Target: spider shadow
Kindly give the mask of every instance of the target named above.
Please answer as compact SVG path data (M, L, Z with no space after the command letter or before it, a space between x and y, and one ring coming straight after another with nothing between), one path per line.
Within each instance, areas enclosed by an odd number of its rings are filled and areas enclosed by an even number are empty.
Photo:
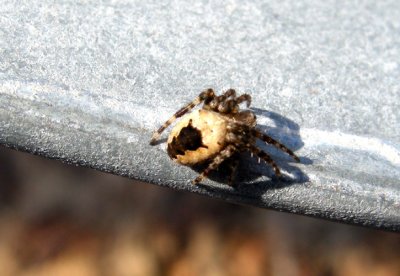
M242 153L239 159L239 164L233 188L238 192L253 195L262 195L267 190L281 188L288 186L305 183L309 181L309 177L298 167L292 157L278 149L261 141L257 141L257 147L268 153L277 164L282 172L282 177L276 177L271 166L262 161L258 162L258 157L253 157L248 153ZM249 109L257 116L259 122L264 122L257 125L257 129L277 140L295 152L304 146L299 132L300 128L298 124L291 120L277 113L256 108ZM230 173L229 165L230 159L223 162L219 168L211 173L208 178L214 181L227 184L227 177ZM312 160L306 157L299 156L301 164L306 165L313 164ZM218 188L212 186L199 184L207 190L213 190ZM192 167L196 172L201 172L206 166Z

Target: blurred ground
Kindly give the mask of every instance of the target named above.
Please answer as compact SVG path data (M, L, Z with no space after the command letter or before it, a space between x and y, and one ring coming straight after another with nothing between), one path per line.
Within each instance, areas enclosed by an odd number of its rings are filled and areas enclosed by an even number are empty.
M288 214L229 204L186 193L178 192L83 168L73 166L0 147L0 261L1 275L218 275L400 275L400 234L367 229Z

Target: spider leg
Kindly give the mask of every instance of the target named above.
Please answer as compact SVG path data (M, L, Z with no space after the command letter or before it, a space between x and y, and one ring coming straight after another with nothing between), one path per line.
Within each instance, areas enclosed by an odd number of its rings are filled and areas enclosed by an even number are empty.
M243 94L236 98L235 96L231 99L227 99L218 103L217 110L222 113L238 113L239 111L239 106L242 102L246 102L247 107L249 107L251 103L251 96L247 94Z
M160 136L162 132L178 118L182 116L188 112L203 101L207 103L208 102L215 98L215 94L213 90L211 89L207 89L199 94L199 96L197 97L191 102L183 107L179 110L161 126L158 130L154 132L150 141L150 145L154 145L156 141Z
M223 93L225 94L221 94L223 95L218 96L218 100L221 102L222 102L229 98L229 97L236 98L236 91L233 89L228 89L228 90Z
M236 102L238 105L243 102L246 101L246 106L249 107L251 103L251 96L248 94L244 94L240 95L237 99L236 97Z
M219 111L220 107L220 105L226 102L228 98L233 97L231 98L236 98L236 91L233 89L227 89L229 90L225 91L222 95L214 97L209 103L205 103L204 107L207 109L210 109L214 111Z
M225 160L233 155L237 150L233 145L229 145L219 153L212 161L208 166L197 178L193 180L193 184L197 184L201 182L205 177L207 177L210 172L215 169Z
M293 157L293 159L297 161L297 162L301 162L300 161L299 157L294 154L292 150L289 149L284 145L280 143L274 139L267 135L263 133L256 129L253 129L252 131L253 135L269 144L270 144L280 149L288 154Z
M228 184L229 186L233 186L235 177L236 175L237 170L239 163L239 159L235 159L233 160L232 160L230 164L228 165L230 165L231 173L228 180Z
M271 157L265 152L253 145L250 145L249 148L251 152L252 152L260 158L262 159L270 165L272 166L277 177L280 177L281 175L280 169L278 167Z

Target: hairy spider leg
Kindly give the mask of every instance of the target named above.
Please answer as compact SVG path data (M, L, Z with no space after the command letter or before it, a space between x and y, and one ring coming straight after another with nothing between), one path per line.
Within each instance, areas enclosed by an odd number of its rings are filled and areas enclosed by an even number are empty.
M210 110L212 110L218 112L220 108L221 103L227 102L226 101L229 97L236 98L236 91L233 89L228 89L228 90L223 93L223 94L219 96L215 96L210 102L206 103L205 103L203 108Z
M237 150L233 145L229 145L224 149L216 156L215 157L205 170L194 180L193 179L193 184L197 184L201 182L204 178L208 176L211 171L216 169L222 162L233 155Z
M249 107L250 107L251 103L251 96L248 94L244 94L240 95L237 99L236 97L236 102L238 105L243 102L246 101L246 106Z
M235 99L236 97L236 92L235 90L231 88L226 91L221 95L217 97L217 100L220 102L222 102L231 97Z
M158 130L154 132L150 141L150 145L154 145L156 141L160 136L162 132L178 118L182 116L188 112L196 106L200 104L204 101L206 103L210 102L214 97L215 99L215 94L213 90L211 89L207 89L199 94L199 96L197 97L191 102L183 107L179 110L161 126Z
M247 94L243 94L238 97L233 99L230 99L220 103L218 106L218 111L222 113L238 113L240 109L238 105L245 101L246 101L246 106L249 107L251 103L251 96Z
M243 94L238 97L236 97L236 91L235 93L233 89L225 92L225 94L218 97L213 100L214 107L213 105L212 108L217 112L229 114L230 113L238 113L240 108L239 109L239 104L240 104L245 101L247 102L247 107L249 107L251 102L251 96L247 94ZM226 95L233 96L230 98L226 96Z
M293 159L297 161L297 162L301 162L300 161L299 157L294 154L292 150L289 149L284 145L280 143L274 139L267 135L263 133L256 129L252 129L253 135L267 143L272 145L280 149L288 154L293 157Z
M250 145L249 148L251 152L252 152L260 158L264 160L266 162L273 167L274 170L277 177L280 177L281 175L280 169L278 167L271 157L265 152L258 148L253 145Z
M233 186L235 177L236 175L237 170L239 163L239 159L234 159L230 162L229 166L231 171L231 173L228 180L228 184L229 186Z

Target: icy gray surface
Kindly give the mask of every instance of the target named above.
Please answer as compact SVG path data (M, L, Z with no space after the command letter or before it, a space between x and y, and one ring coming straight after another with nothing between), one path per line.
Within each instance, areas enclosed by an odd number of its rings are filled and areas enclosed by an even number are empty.
M233 202L243 203L400 232L400 1L225 1L208 1L193 3L182 1L104 1L65 1L5 1L0 6L0 144L49 157L75 163L177 189L190 191ZM253 176L234 189L211 179L202 186L194 186L189 183L196 175L195 170L172 163L167 156L164 143L151 147L148 143L152 132L183 104L193 99L203 89L210 87L219 92L231 87L253 95L253 110L258 116L260 128L295 150L302 160L301 164L292 163L288 157L267 147L284 171L284 180L271 179L271 169L247 158L241 170L242 176L251 171Z

